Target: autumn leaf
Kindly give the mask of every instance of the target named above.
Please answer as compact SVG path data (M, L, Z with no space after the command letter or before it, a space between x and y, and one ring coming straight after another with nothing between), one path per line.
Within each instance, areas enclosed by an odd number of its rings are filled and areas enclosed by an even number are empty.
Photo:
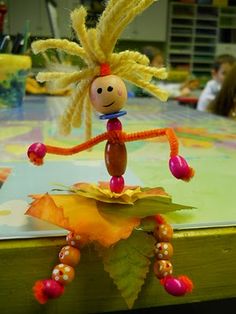
M166 193L164 189L160 187L150 188L143 188L139 186L126 186L121 193L117 193L110 191L110 187L108 182L101 182L97 185L93 184L80 182L73 185L72 187L68 188L68 191L73 192L79 195L89 198L95 199L102 202L109 203L124 204L128 204L133 205L136 201L140 199L156 197L158 199L164 202L169 202L170 196Z
M46 194L44 195L34 195L30 196L35 200L30 205L26 213L26 214L46 221L57 225L58 226L86 237L91 241L97 241L102 245L107 247L115 243L121 239L125 239L130 236L134 228L138 226L140 222L140 219L135 217L129 217L129 218L118 215L114 212L108 213L105 215L98 209L96 200L90 198L86 198L75 194L59 194L52 195Z
M103 259L104 267L105 271L107 271L120 291L122 296L125 300L130 310L136 300L144 282L150 266L150 259L153 255L155 240L152 236L142 231L133 231L132 235L128 239L119 241L116 245L107 249L101 249L100 253Z
M137 200L134 205L126 204L112 204L100 202L97 202L97 205L101 214L102 212L105 216L108 215L115 214L116 216L120 216L128 218L129 217L135 217L142 218L150 216L154 216L158 214L167 214L170 212L186 209L192 209L193 207L191 206L173 203L172 204L171 198L165 197L164 198L156 196L157 197L144 198Z
M153 188L126 187L123 192L119 194L111 192L107 188L107 182L97 186L92 184L84 183L80 183L73 187L78 191L70 194L33 195L34 201L28 209L27 214L55 224L63 228L85 236L91 241L96 241L105 246L109 246L117 242L121 239L125 239L129 237L135 227L138 227L142 218L156 215L184 209L191 209L191 206L173 203L171 198L161 187Z

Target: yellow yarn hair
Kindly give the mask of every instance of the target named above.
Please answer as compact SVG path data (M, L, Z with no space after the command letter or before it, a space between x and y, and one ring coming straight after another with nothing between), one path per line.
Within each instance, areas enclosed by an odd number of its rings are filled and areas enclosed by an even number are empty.
M60 87L65 87L73 83L76 84L75 90L70 103L64 113L60 121L60 130L65 135L70 133L71 127L80 127L82 119L82 111L84 111L86 132L86 139L91 138L91 105L89 97L89 88L93 79L99 76L101 63L109 63L111 69L111 73L131 82L140 87L144 88L163 101L167 101L168 93L151 83L152 76L164 80L167 76L166 68L158 68L150 67L148 58L136 51L125 51L118 53L113 52L116 43L121 33L128 24L139 14L156 0L109 0L107 5L97 24L96 28L86 29L85 23L87 13L84 7L74 10L71 15L72 26L81 45L65 39L50 39L37 41L32 44L32 48L35 53L43 52L48 49L59 49L69 54L78 56L82 58L86 64L86 67L80 71L71 73L55 72L42 72L38 74L37 78L40 82L51 81L55 81L55 86Z

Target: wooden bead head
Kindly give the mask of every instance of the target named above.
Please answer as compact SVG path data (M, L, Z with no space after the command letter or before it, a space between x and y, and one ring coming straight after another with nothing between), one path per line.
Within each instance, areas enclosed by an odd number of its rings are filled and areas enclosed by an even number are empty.
M97 77L92 83L90 89L90 96L91 102L96 111L103 114L109 114L113 113L118 112L122 109L127 99L127 92L126 87L122 79L115 75L107 75L105 76Z

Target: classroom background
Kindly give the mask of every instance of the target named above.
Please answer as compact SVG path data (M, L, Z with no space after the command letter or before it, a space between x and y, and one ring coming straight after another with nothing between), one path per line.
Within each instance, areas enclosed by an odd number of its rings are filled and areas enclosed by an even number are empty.
M177 267L184 265L193 272L198 292L180 307L181 300L171 301L156 292L156 288L150 280L152 291L146 286L137 309L126 313L191 313L218 311L226 312L229 306L235 305L235 269L236 253L235 209L232 190L235 180L234 170L236 151L235 121L196 110L199 97L208 81L212 79L212 66L217 55L230 54L236 58L236 0L159 0L139 16L126 28L116 46L117 51L130 49L142 52L144 47L153 47L160 51L163 58L163 64L168 70L168 76L165 82L156 82L171 92L168 102L162 102L139 89L139 93L128 83L128 114L124 119L129 131L160 127L173 127L178 135L184 153L196 167L196 179L187 187L170 180L163 165L167 152L166 143L159 140L158 153L146 154L156 150L156 140L141 142L129 146L130 167L127 175L128 181L135 185L144 182L146 186L164 183L177 203L183 201L196 207L196 211L186 216L184 222L175 213L171 219L177 230L176 245L179 251L176 255ZM79 173L83 180L106 179L101 161L103 150L100 146L91 152L85 152L79 157L63 159L53 156L40 171L27 163L26 148L35 139L61 146L75 146L83 137L83 130L76 130L66 139L58 134L57 118L66 106L67 96L71 96L71 88L57 89L49 83L37 82L36 76L40 70L70 72L83 68L83 60L53 49L38 55L32 53L31 44L34 40L50 38L63 38L76 41L76 37L70 25L70 12L82 4L88 9L87 27L93 27L104 8L104 0L0 0L0 79L5 65L11 68L12 60L1 58L4 54L30 57L31 65L26 58L23 75L27 75L25 87L26 95L15 95L24 98L23 103L13 108L0 104L0 134L1 146L0 183L1 243L0 254L4 268L1 279L4 287L0 293L0 310L12 307L16 313L40 313L42 309L33 303L29 292L25 303L26 284L31 285L36 272L48 272L58 250L60 237L66 231L38 221L31 220L24 215L28 193L42 193L51 188L52 181L67 184L77 180ZM51 308L53 313L62 313L63 309L88 309L95 314L97 301L101 311L126 312L108 277L104 277L98 260L87 250L77 284L80 288ZM4 100L13 95L14 85L22 79L15 76L11 86L0 86L0 94ZM95 115L94 133L104 131ZM112 294L111 299L104 297L103 292ZM13 267L9 276L9 260ZM39 264L47 261L44 270ZM104 284L104 291L95 285ZM17 209L17 217L10 206ZM11 237L16 241L9 245ZM4 295L11 291L9 299ZM9 190L14 191L9 198ZM26 258L29 265L25 267ZM37 238L43 235L45 239ZM51 242L49 237L55 237Z
M189 99L182 101L196 108L196 98L200 93L198 89L202 89L211 76L211 69L214 58L218 55L227 53L236 56L236 2L225 0L184 0L180 1L160 0L135 19L121 35L116 48L117 50L132 49L139 51L145 46L152 46L158 48L163 53L164 65L169 69L168 83L183 83L187 80L197 79L198 83L192 87ZM59 0L55 1L35 0L7 0L1 3L2 10L1 52L17 51L17 38L19 42L27 31L30 36L28 43L28 52L32 58L32 68L36 73L40 67L44 67L50 62L57 65L77 65L81 66L80 61L76 58L50 53L37 56L30 53L30 42L34 39L55 37L75 39L70 23L70 11L81 4L88 8L88 16L87 23L88 27L94 26L98 17L104 9L104 1L98 0ZM10 36L11 44L4 42L4 36ZM29 83L27 93L34 93Z

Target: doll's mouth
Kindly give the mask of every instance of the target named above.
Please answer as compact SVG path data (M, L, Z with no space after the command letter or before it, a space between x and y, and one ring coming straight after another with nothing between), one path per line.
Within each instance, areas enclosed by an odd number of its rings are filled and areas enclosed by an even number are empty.
M115 102L114 100L113 102L107 105L102 106L104 107L108 107L112 106Z

